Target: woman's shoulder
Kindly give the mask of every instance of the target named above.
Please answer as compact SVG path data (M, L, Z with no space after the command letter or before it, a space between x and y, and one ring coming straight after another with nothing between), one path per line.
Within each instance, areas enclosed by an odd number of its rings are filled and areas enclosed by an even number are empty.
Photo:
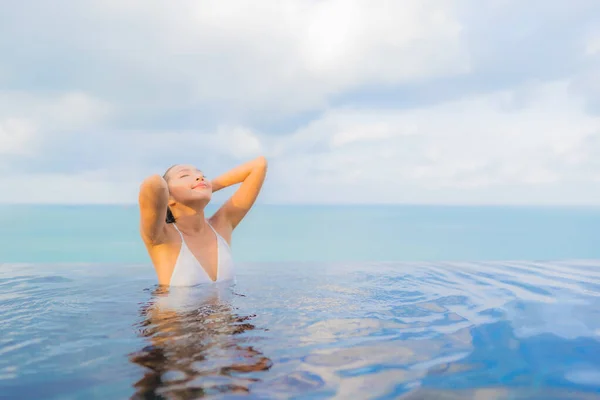
M212 216L208 219L208 222L219 235L229 244L231 244L232 233L232 229L228 221L221 215L217 212Z

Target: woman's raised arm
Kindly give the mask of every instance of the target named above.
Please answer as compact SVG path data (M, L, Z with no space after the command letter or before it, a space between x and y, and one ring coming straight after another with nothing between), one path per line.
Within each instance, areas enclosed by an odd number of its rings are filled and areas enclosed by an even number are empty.
M159 243L163 235L166 224L165 218L168 204L169 194L167 183L160 175L152 175L144 180L140 187L138 202L140 207L140 230L142 238L146 244L150 245Z
M212 182L213 192L241 182L241 185L233 195L222 206L215 215L225 219L233 230L241 221L254 204L259 194L266 176L267 166L267 161L264 156L260 156L237 167L216 178Z

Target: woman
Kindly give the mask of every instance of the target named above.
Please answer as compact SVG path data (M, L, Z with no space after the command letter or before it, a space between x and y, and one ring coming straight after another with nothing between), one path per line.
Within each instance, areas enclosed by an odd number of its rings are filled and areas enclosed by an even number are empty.
M190 165L175 165L169 168L163 176L154 175L145 179L140 188L139 199L141 218L140 232L157 274L159 285L172 286L191 286L206 283L231 280L235 277L230 247L232 232L252 207L260 191L266 175L267 161L262 156L239 166L211 181L207 179L203 172ZM206 220L205 207L210 201L213 193L224 188L238 183L242 184L237 190L218 210L214 215Z

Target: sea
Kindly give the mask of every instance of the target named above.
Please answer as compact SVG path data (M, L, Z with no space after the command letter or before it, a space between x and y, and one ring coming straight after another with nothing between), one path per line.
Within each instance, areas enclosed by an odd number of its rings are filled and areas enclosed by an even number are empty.
M138 234L139 211L136 205L0 205L0 399L292 399L600 399L600 207L381 205L256 205L233 233L232 248L237 274L236 281L167 290L157 286L155 273ZM218 206L210 205L208 215Z

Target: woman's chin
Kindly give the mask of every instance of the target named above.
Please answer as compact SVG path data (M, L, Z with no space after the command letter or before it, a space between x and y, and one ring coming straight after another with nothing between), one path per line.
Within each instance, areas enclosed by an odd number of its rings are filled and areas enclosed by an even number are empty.
M203 206L209 203L212 197L210 194L208 195L205 194L203 195L192 196L187 202L194 207Z

